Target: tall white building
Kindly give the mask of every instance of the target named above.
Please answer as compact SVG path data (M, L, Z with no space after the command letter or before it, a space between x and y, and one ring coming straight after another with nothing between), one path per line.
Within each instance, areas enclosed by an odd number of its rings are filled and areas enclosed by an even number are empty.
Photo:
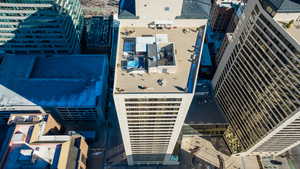
M205 0L195 0L191 1L183 0L145 1L147 0L131 1L120 1L119 24L119 36L117 45L115 70L114 93L114 99L128 162L129 165L142 164L175 164L172 160L172 154L194 94L198 72L199 63L206 29L207 19L209 14L210 4Z
M245 12L241 17L236 29L233 34L229 44L225 50L213 80L216 98L225 114L237 137L241 145L243 154L273 154L278 155L299 144L300 142L300 28L300 1L288 0L250 0L247 4Z

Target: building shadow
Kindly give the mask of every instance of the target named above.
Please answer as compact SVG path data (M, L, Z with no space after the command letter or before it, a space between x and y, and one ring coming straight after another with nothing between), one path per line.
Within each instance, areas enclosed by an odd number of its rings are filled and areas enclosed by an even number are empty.
M74 121L81 119L88 121L104 120L103 108L107 85L108 60L106 55L76 55L80 53L80 40L83 23L82 11L78 0L66 1L57 1L59 4L53 2L36 4L30 3L26 4L30 0L25 0L18 5L9 3L0 5L0 77L0 119L2 119L3 111L8 118L10 112L31 111L44 111L52 114L60 123L62 118L61 115L64 114L63 121ZM16 0L10 0L9 2L18 1ZM86 127L90 128L91 124Z
M24 2L18 8L13 4L7 3L7 5L0 6L3 11L0 15L2 17L0 20L1 23L0 28L2 28L0 32L0 53L23 55L31 54L36 55L45 55L50 56L54 54L65 54L80 53L80 40L83 23L83 19L80 13L81 8L71 4L67 4L75 9L68 9L66 5L63 7L55 3L33 4L29 5ZM14 13L8 12L14 10ZM70 3L74 3L78 2L76 1ZM76 12L79 12L77 15Z

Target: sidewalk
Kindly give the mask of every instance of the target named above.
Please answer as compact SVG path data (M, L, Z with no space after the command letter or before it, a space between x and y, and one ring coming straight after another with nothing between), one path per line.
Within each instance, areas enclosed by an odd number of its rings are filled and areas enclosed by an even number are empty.
M221 169L240 169L238 168L247 169L259 169L259 167L255 156L243 157L241 157L229 156L215 149L215 148L212 143L203 138L195 136L191 137L184 137L182 141L182 149L192 154L198 158L203 160L207 162L212 165Z

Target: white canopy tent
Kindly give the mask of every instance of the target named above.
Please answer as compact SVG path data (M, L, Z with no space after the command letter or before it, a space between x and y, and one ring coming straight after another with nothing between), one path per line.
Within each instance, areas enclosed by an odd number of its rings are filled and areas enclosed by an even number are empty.
M155 37L136 37L136 52L146 52L147 48L147 46L146 48L147 44L153 44L155 41Z

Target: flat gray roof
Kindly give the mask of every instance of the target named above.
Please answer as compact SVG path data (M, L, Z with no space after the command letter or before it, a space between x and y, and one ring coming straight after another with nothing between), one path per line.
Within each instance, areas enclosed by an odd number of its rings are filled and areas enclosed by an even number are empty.
M176 18L181 19L205 19L209 18L209 16L211 5L212 5L210 0L183 0L181 15ZM135 0L120 0L119 5L119 18L122 19L135 19L139 17L137 15L136 17Z
M263 4L264 3L268 3L278 12L300 12L300 0L264 0Z
M103 98L102 95L105 89L107 76L108 60L106 55L57 55L50 57L44 57L28 55L4 55L2 63L0 66L0 94L6 93L8 95L0 96L0 105L5 105L9 104L18 105L24 104L13 96L9 97L7 91L12 91L38 105L45 106L67 107L90 106L95 106L97 103L97 97Z
M182 9L181 16L178 16L179 19L205 19L209 18L210 10L212 3L211 5L211 0L183 0L183 4Z
M197 85L195 94L187 115L185 120L185 124L200 124L198 125L205 124L226 124L228 123L222 111L218 108L217 104L213 98L213 95L211 85L209 81L199 81Z

